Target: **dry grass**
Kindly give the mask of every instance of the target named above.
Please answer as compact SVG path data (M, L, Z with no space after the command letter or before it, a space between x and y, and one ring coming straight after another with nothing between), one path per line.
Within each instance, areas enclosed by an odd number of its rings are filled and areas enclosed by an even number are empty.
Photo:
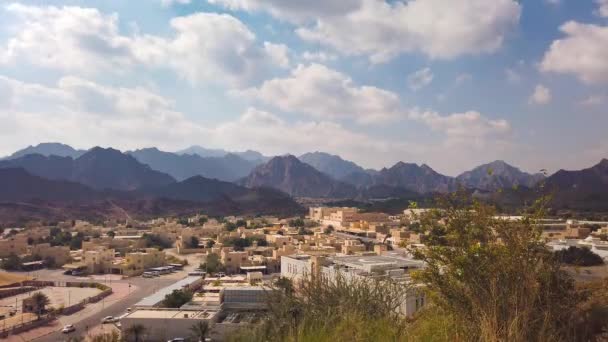
M0 286L5 286L15 284L20 282L23 281L33 279L30 277L16 274L4 272L0 272Z

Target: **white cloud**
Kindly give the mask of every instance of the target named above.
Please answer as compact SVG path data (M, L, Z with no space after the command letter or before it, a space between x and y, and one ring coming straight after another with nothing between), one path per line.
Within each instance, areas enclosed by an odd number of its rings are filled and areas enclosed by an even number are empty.
M95 145L116 147L124 150L155 146L167 150L174 150L193 144L236 150L255 149L270 155L289 153L298 154L315 150L329 151L372 167L387 166L399 160L427 162L437 168L453 172L458 168L483 159L504 148L501 138L509 129L509 124L501 120L491 120L476 112L443 116L435 112L407 112L407 118L420 122L445 136L425 144L415 144L400 139L396 140L381 136L374 136L352 130L321 116L313 121L288 121L272 113L251 107L238 118L213 126L203 126L176 110L172 101L146 88L111 87L73 76L65 77L52 86L28 83L0 76L0 119L2 123L0 127L4 143L0 147L0 155L9 154L24 146L47 141L59 141L83 148Z
M284 111L307 114L317 118L326 118L349 117L359 122L370 123L394 119L401 115L401 107L398 95L392 92L371 86L358 86L351 78L346 75L320 64L312 64L307 66L301 65L292 70L291 75L285 78L278 78L266 81L259 87L246 90L243 94L253 99Z
M322 51L315 52L305 51L304 53L303 51L301 58L307 61L318 62L324 63L337 60L337 56L334 54L329 53Z
M289 49L286 45L282 44L275 44L267 42L264 42L264 48L266 51L267 55L271 58L273 62L277 64L283 68L288 68L290 64L289 57Z
M303 23L315 18L327 16L337 16L352 12L360 8L362 0L309 0L305 1L297 0L208 0L209 3L214 4L221 5L232 10L242 10L251 12L260 11L265 11L277 18L289 21L295 23Z
M197 139L206 134L207 130L186 118L183 114L174 109L172 102L155 93L143 88L117 88L105 86L76 77L64 77L54 86L27 83L0 76L0 89L10 89L0 106L0 112L15 129L2 136L6 138L5 153L36 142L53 141L60 141L79 146L86 146L92 143L107 146L118 146L129 148L158 145L178 147L182 145L183 140Z
M534 104L543 105L547 104L551 101L552 97L550 89L540 84L535 87L533 94L530 96L529 103Z
M182 4L180 5L190 4L191 2L191 0L161 0L162 5L166 7L167 7L171 6L175 4Z
M458 75L455 81L455 85L458 86L468 82L470 82L473 80L473 76L471 74L467 73L462 73Z
M436 112L430 111L421 111L415 108L409 115L411 119L424 123L434 130L444 133L449 139L458 140L484 141L486 137L503 135L511 131L511 125L505 120L501 119L497 120L490 119L475 111L470 111L462 113L455 113L445 116L443 116Z
M540 66L540 69L545 72L553 72L565 74L571 74L577 77L582 81L586 83L608 83L608 50L608 26L602 26L591 24L582 24L574 21L570 21L561 26L560 29L567 37L554 41L549 49L545 54Z
M608 0L596 0L596 2L598 5L599 6L597 12L598 15L605 18L608 18Z
M581 102L582 105L587 106L595 106L602 105L606 103L608 103L608 96L606 95L590 95L582 101Z
M429 67L418 70L407 77L407 82L410 89L416 91L430 84L433 80L434 76Z
M509 68L508 67L505 71L505 74L508 82L512 84L518 84L522 81L522 77L520 74L520 73L513 69Z
M352 55L368 55L372 62L379 63L389 60L403 53L420 52L432 58L447 59L470 54L492 53L502 46L503 42L510 31L518 23L522 7L515 0L452 0L448 2L441 0L421 0L399 1L371 0L318 0L310 1L288 0L207 0L211 3L224 5L230 9L252 11L265 11L280 19L289 21L299 26L296 31L303 39L332 47L341 53Z
M117 14L106 15L95 9L75 7L40 7L12 4L7 7L8 11L17 15L20 19L17 29L18 33L10 39L5 47L0 47L0 63L20 63L25 62L43 67L58 69L73 73L88 74L104 72L123 72L129 68L140 65L148 67L169 68L192 83L211 82L221 82L238 86L259 81L272 70L289 65L286 46L269 43L259 44L254 33L237 19L229 15L210 13L198 13L187 16L173 18L169 23L174 32L172 37L140 34L126 35L121 34Z

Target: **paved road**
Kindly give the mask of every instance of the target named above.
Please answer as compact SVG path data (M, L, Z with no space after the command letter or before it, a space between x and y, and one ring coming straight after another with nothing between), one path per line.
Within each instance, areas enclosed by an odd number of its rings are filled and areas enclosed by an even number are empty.
M85 336L87 332L95 327L100 325L101 319L107 316L113 316L117 317L126 313L127 308L131 307L142 299L154 293L159 289L167 286L186 276L189 269L194 267L190 266L185 270L171 274L153 278L145 278L137 277L125 279L113 279L110 276L106 277L101 276L95 279L81 277L81 278L63 275L60 271L42 270L37 272L36 277L41 280L68 281L98 282L119 287L123 290L127 289L128 293L125 295L113 300L111 296L101 302L87 305L84 310L69 316L60 316L58 320L60 323L55 332L32 340L38 342L46 342L67 341L70 337ZM74 324L76 331L69 334L62 334L59 330L66 324Z
M137 287L134 291L124 298L108 304L104 301L97 303L92 306L93 312L82 319L82 312L76 313L70 316L60 317L59 320L62 324L74 324L77 330L69 334L63 334L58 331L34 340L38 342L51 342L67 340L70 337L81 336L85 336L89 330L100 324L102 318L109 316L113 316L117 317L126 313L127 308L131 307L145 297L150 295L155 292L157 288L167 286L174 282L176 279L169 279L155 278L155 285L150 287L149 279L135 278L131 280L139 285L132 284L132 288ZM85 311L90 309L85 307ZM137 281L143 280L147 282Z

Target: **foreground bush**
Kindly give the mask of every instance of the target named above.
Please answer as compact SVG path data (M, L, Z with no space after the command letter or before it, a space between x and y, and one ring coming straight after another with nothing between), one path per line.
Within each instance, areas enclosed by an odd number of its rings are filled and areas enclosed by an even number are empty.
M595 266L605 264L602 258L588 248L582 248L571 246L567 249L561 250L555 252L555 256L558 261L565 264L579 266Z

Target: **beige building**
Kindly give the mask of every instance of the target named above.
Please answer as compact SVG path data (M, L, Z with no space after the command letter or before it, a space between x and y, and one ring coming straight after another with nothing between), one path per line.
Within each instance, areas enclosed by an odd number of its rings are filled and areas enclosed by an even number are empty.
M364 252L366 251L366 247L358 240L345 240L341 250L342 253L347 255L351 255L357 253Z
M146 251L127 253L124 262L120 266L120 270L123 275L132 276L140 275L147 269L166 265L166 257L164 252L153 248L148 248L144 250Z
M104 273L111 273L115 257L115 249L107 249L103 247L100 247L95 250L88 250L83 253L82 262L86 268L86 269L89 274Z
M248 264L248 253L243 251L234 251L229 248L223 248L220 255L222 264L224 265L228 273L233 273L238 272L241 266Z
M28 238L24 233L20 233L0 240L0 257L3 258L7 257L11 255L15 255L19 256L27 253L28 249Z
M69 247L61 246L51 246L48 242L43 244L39 244L32 246L30 253L31 255L41 257L39 258L45 259L50 258L54 260L54 267L60 267L69 262L71 258L70 255L70 251Z

